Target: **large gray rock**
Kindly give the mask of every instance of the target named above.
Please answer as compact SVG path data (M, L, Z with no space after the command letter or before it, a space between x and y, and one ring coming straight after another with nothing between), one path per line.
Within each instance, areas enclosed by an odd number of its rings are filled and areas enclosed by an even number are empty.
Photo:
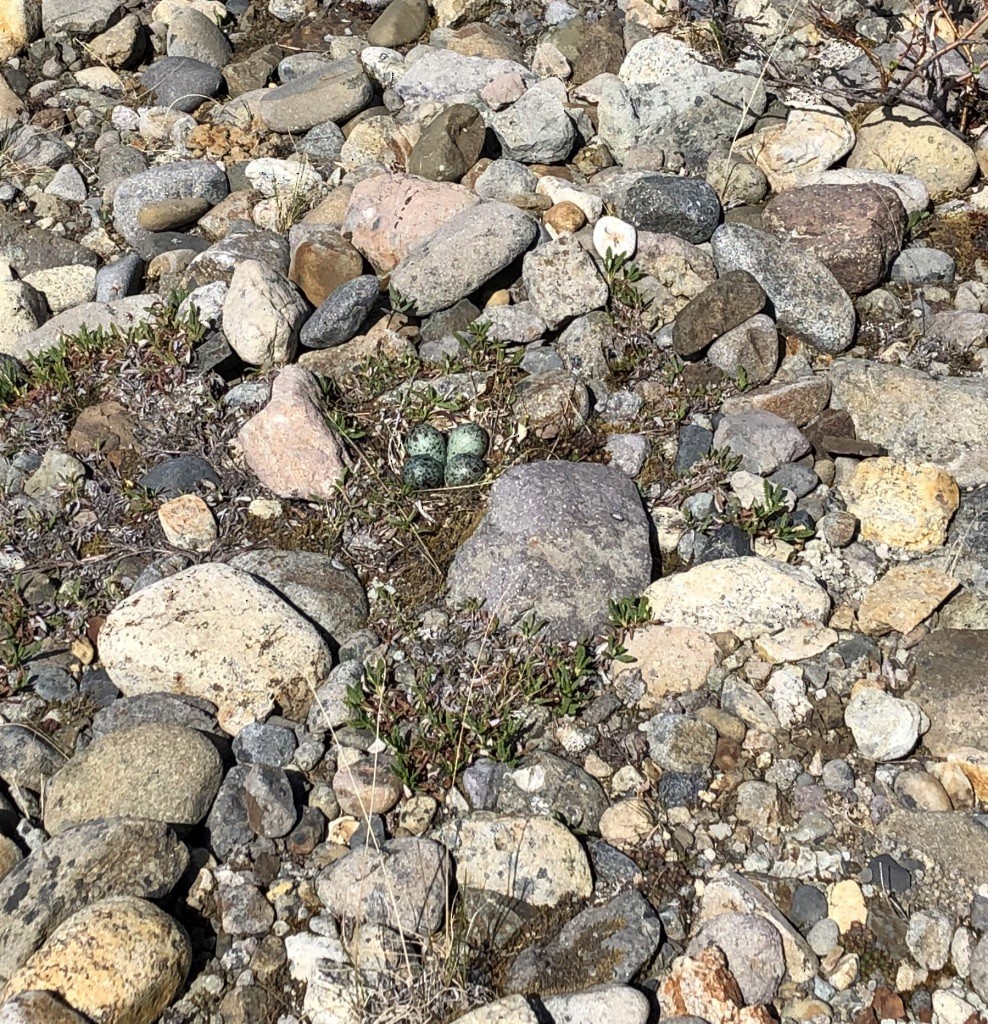
M599 782L577 765L547 752L537 752L522 760L516 768L505 772L499 778L495 806L498 811L509 814L538 814L554 818L583 833L597 833L601 814L610 806L607 796Z
M774 999L786 971L786 965L781 938L776 928L764 918L748 913L723 913L706 920L688 947L688 955L695 957L705 948L712 945L721 949L727 958L729 968L737 981L747 1005L755 1005L767 1003Z
M175 11L168 22L167 45L168 56L188 57L217 68L224 68L229 61L233 51L226 36L216 23L196 8L186 7Z
M120 0L42 0L41 6L42 24L45 35L68 34L87 38L106 30L114 16L123 6Z
M481 93L490 82L505 74L518 74L527 85L535 84L536 78L524 65L508 60L466 56L449 49L425 50L420 58L412 62L394 85L394 90L406 107L416 107L429 102L445 106L455 103L469 103L481 108L486 107L481 98Z
M138 222L138 215L145 206L167 200L198 196L212 204L219 203L228 193L228 181L225 172L213 162L206 160L189 160L159 165L124 180L117 188L114 195L113 216L115 229L146 259L152 252L153 234L141 228Z
M88 904L108 897L126 895L157 900L167 895L185 870L189 859L187 849L164 823L135 819L115 819L85 823L60 833L19 863L0 881L0 909L5 925L0 931L0 982L5 982L64 920Z
M256 549L233 557L228 564L265 582L289 603L318 626L338 644L344 643L352 634L366 625L368 613L368 601L363 586L352 570L330 556L316 552L266 549Z
M529 163L552 163L566 159L572 151L576 135L575 127L556 91L546 84L529 90L516 102L503 111L491 116L489 123L500 141L504 158ZM565 99L565 88L561 87L562 95Z
M608 601L640 594L651 578L652 562L647 521L636 486L617 470L593 463L538 462L512 468L493 485L486 517L456 555L448 575L450 600L457 603L470 598L482 598L488 611L507 623L516 623L529 614L546 621L549 635L559 638L580 638L592 634L608 622Z
M846 350L853 342L857 316L850 298L830 271L817 259L795 245L743 224L724 224L714 232L712 239L714 257L719 273L744 269L759 283L774 306L776 319L780 329L795 335L823 352L836 353Z
M933 378L924 373L904 367L858 359L836 360L830 367L833 408L846 410L854 421L858 438L883 445L895 459L928 462L946 469L962 487L988 483L988 382L981 379Z
M504 203L486 202L463 210L447 220L437 232L409 252L393 270L390 287L411 303L415 313L422 316L447 308L471 294L525 251L536 237L537 225L531 217L516 207Z
M363 109L371 100L373 93L372 85L357 57L348 57L330 64L327 68L304 74L277 88L265 92L258 104L258 116L270 130L282 133L303 132L328 121L342 122Z
M46 230L25 226L21 220L9 214L0 211L0 259L11 264L22 279L35 272L63 266L83 266L96 267L99 259L95 252L77 243Z
M565 236L549 242L526 254L523 263L523 278L533 309L548 327L555 328L565 321L603 307L607 302L609 291L593 260L584 248L574 238Z
M175 111L192 112L204 102L218 93L223 83L222 73L213 65L190 57L168 56L152 63L140 77L141 87L147 92L155 105L168 107Z

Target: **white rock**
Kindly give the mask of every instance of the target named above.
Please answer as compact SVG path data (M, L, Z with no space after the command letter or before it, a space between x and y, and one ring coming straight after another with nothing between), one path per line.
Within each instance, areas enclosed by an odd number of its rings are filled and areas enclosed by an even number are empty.
M593 238L594 247L600 257L605 258L609 250L614 256L623 256L630 259L634 256L637 246L637 231L633 225L612 216L603 216L598 219L594 227Z
M27 283L13 278L8 265L0 263L0 353L16 354L16 340L34 331L42 325L47 318L46 303L37 290ZM7 278L2 275L5 269Z
M43 295L52 314L56 314L94 300L96 293L96 269L80 264L68 266L56 267L40 270L25 276L24 281Z
M543 997L543 1005L554 1024L600 1024L604 1021L620 1022L624 1024L645 1024L649 1018L650 1008L648 1000L641 992L629 986L614 984L606 984L570 994Z
M311 312L308 305L293 285L267 264L254 260L246 260L235 268L223 306L223 329L230 345L245 362L252 365L282 364L291 360L297 349L300 329Z
M853 698L846 708L844 720L851 732L860 754L874 761L891 761L906 756L915 747L923 728L925 717L917 704L912 701L894 697L881 690L864 686Z
M324 179L308 164L302 162L265 157L252 160L246 165L244 173L251 186L268 198L278 198L289 202L295 196L305 197L322 188Z

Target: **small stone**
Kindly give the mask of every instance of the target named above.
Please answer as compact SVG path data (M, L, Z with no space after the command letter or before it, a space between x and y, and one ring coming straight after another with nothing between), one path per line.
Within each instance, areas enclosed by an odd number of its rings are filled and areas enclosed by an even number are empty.
M369 315L379 296L379 283L376 275L364 275L342 284L327 297L311 317L307 319L301 331L301 343L307 347L321 349L339 345L350 340L357 334Z
M285 836L296 826L297 814L290 780L286 772L279 768L266 765L255 764L250 767L245 779L244 790L248 824L256 834L269 838L280 838Z
M835 921L842 935L846 934L853 925L865 926L867 918L867 908L860 885L852 879L846 879L835 884L828 895L828 910L829 918Z
M906 635L931 615L960 585L956 579L935 568L907 564L893 566L879 581L868 588L860 604L857 615L859 626L863 632L874 635L885 633L891 629Z
M644 724L643 729L648 739L650 756L664 770L687 772L703 771L711 766L716 752L717 735L713 727L706 723L683 715L658 714Z
M234 755L240 764L259 764L277 767L284 767L290 763L297 746L297 739L294 732L287 727L269 723L256 722L248 725L238 733L233 742L232 747Z
M640 231L674 234L694 244L709 241L720 219L721 209L719 200L713 188L702 179L669 175L646 175L630 187L619 214Z
M873 687L862 687L846 708L844 719L854 738L856 746L862 755L874 761L891 761L904 757L914 749L924 728L924 714L913 701L897 698Z
M158 512L158 517L167 542L173 547L186 551L204 552L209 550L217 540L218 530L212 511L202 498L196 495L188 494L171 500L162 505Z
M698 355L714 341L758 314L765 304L765 293L752 276L744 271L734 271L726 274L690 301L676 318L673 328L673 348L678 355L687 358Z
M918 911L911 915L906 936L906 943L910 952L921 967L933 971L942 969L947 963L950 955L950 946L954 931L953 918L943 911Z
M607 842L620 849L636 850L656 829L657 823L646 802L642 799L634 797L615 802L601 814L599 827L602 838Z
M638 627L625 642L628 661L616 662L611 671L616 682L626 673L639 671L647 689L638 703L644 711L656 707L668 696L699 689L705 685L707 674L719 663L719 648L705 632L685 627L650 625Z
M340 767L333 778L333 788L343 813L364 817L370 814L382 814L392 809L402 796L402 784L395 774L392 760L386 757L363 758Z

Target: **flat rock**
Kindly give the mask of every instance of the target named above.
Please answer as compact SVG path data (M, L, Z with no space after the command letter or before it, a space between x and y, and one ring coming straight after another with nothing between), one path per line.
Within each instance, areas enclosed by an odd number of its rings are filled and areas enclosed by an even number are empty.
M484 202L455 214L433 234L409 252L392 271L391 289L410 302L418 315L426 315L448 307L470 295L497 273L509 265L527 249L536 236L537 228L534 219L516 207L496 202Z
M654 618L668 625L695 627L709 633L730 631L742 638L751 638L808 620L814 623L824 623L829 613L830 600L825 590L816 583L810 575L794 567L754 556L708 562L681 573L654 582L645 592Z
M637 704L645 711L656 707L667 697L699 689L705 685L708 672L719 663L719 651L716 644L705 632L687 627L648 624L637 628L624 642L629 661L615 663L612 672L616 680L628 672L640 672L646 691Z
M111 21L121 8L120 0L46 0L41 6L42 14L42 26L46 35L53 35L61 33L87 38L106 30Z
M354 247L365 256L379 274L388 274L416 247L440 229L451 218L479 202L477 196L463 186L447 182L433 182L403 174L371 176L355 186L346 213L343 229L350 237Z
M962 488L988 482L988 384L979 379L933 378L918 370L860 359L840 359L831 364L832 408L848 411L853 419L858 438L882 445L896 460L932 463L947 471Z
M23 361L27 361L57 346L64 335L75 335L84 327L92 331L98 328L110 329L115 326L123 331L147 319L147 312L158 299L155 295L136 295L123 298L109 303L87 302L54 316L37 329L18 336L10 345L7 353Z
M714 434L713 447L720 449L728 449L741 459L741 469L760 475L770 474L784 464L793 462L810 451L810 443L803 433L790 423L773 413L758 410L744 413L729 413L722 418Z
M535 76L523 65L510 60L461 55L452 50L429 49L409 65L394 85L394 90L407 108L429 103L445 106L455 103L469 103L479 108L486 107L481 96L488 85L505 75L517 75L524 85L535 84Z
M314 375L302 366L292 365L284 368L273 382L271 398L267 405L241 428L237 437L246 461L261 483L280 497L330 501L337 497L337 486L343 480L344 468L342 449L338 438L326 421L319 387Z
M0 881L0 907L7 925L0 933L0 979L7 981L44 942L56 927L88 904L110 896L127 895L157 899L168 894L188 865L188 852L169 827L159 822L131 819L94 821L67 829L27 856Z
M205 697L217 703L220 726L233 735L247 723L265 718L277 703L287 715L304 715L313 694L331 667L331 654L315 627L273 592L246 573L220 564L204 563L175 574L131 596L111 611L100 633L101 658L112 680L125 695L162 691Z
M486 812L477 813L456 819L443 829L443 839L456 861L456 881L461 888L486 890L539 907L554 906L564 899L587 898L592 890L590 867L586 854L577 839L560 822L541 817L499 816Z
M531 945L518 955L507 972L504 988L510 992L539 992L556 989L583 989L589 986L631 982L644 964L653 957L661 942L662 928L659 919L649 902L639 892L631 890L623 893L603 905L586 909L567 922L551 941Z
M372 98L373 87L357 57L346 57L325 67L302 75L275 89L265 91L257 107L258 117L270 130L281 133L302 132L329 121L340 122L347 120L366 106Z
M281 365L293 359L298 346L300 333L311 312L306 301L286 278L266 264L256 260L246 260L236 266L223 305L222 323L224 333L231 347L247 364L262 366Z
M607 622L608 602L642 592L652 576L647 523L635 485L614 468L561 461L533 463L508 470L492 487L486 517L458 552L448 574L450 597L453 603L481 597L503 622L517 622L530 613L547 621L551 636L573 638L591 634Z
M958 587L959 583L955 578L936 568L912 564L892 566L880 580L868 587L860 604L857 615L859 626L864 633L875 635L894 630L906 635L928 618Z
M765 292L753 277L744 271L727 272L689 302L676 318L673 327L673 349L681 357L692 357L702 352L715 341L759 314L765 303ZM765 383L763 378L754 383Z
M574 239L563 237L549 242L526 254L523 263L523 278L535 313L551 329L570 319L603 307L608 300L609 290L588 253Z
M147 724L116 730L95 741L52 777L45 792L44 821L46 829L52 836L75 824L102 818L128 817L149 819L182 825L195 825L205 818L222 779L223 765L215 746L201 733L178 726L166 724Z
M603 1020L620 1021L624 1024L647 1024L651 1008L647 998L636 989L629 986L614 984L605 984L583 991L561 995L543 996L541 1001L554 1024L598 1024Z
M63 922L7 983L6 996L37 989L57 993L67 1004L93 1020L114 1021L123 1024L151 1024L171 1002L185 982L191 963L192 952L190 940L184 929L154 904L131 896L118 896L91 903Z
M729 223L717 228L712 237L714 257L719 271L746 270L759 283L772 303L780 330L791 333L823 352L836 353L846 350L853 343L856 316L851 299L830 271L817 259L795 245L743 224Z
M988 883L988 830L971 815L966 814L903 810L896 808L875 827L877 838L920 858L925 864L934 866L949 876L956 878L971 886L979 886Z
M882 543L908 551L929 552L941 547L946 541L948 525L959 504L959 492L956 482L947 472L933 465L910 462L901 463L889 458L865 459L858 464L852 476L841 487L847 503L847 509L860 520L861 537L866 540Z

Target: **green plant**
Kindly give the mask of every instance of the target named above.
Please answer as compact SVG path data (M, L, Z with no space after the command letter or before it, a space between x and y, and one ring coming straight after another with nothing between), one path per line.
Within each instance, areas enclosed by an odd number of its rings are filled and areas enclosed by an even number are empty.
M752 537L759 536L774 538L790 542L802 542L815 536L815 531L807 527L798 526L792 522L786 503L784 488L765 479L764 484L764 500L760 503L755 503L748 509L735 509L734 518L737 525Z
M414 305L414 301L404 296L392 285L388 290L390 306L393 312L401 314L406 314L412 311Z
M608 246L603 259L604 276L612 298L624 305L636 309L642 309L646 301L640 290L633 286L646 275L626 254L616 253Z
M609 619L612 625L620 629L626 629L647 623L651 621L651 610L647 596L643 596L632 598L625 598L609 601Z

